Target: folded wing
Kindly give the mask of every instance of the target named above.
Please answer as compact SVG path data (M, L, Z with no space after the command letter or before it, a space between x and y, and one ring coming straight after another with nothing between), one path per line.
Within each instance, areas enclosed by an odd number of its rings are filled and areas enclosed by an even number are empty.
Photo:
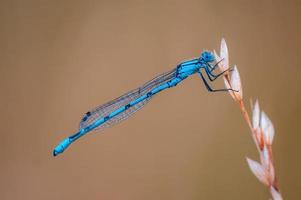
M82 129L94 123L98 120L108 115L115 110L119 108L128 104L128 103L152 90L158 86L167 82L172 79L176 76L176 68L170 71L162 74L156 77L150 81L138 88L128 92L125 94L113 100L95 108L85 114L85 115L80 122L80 126L79 129ZM113 126L121 121L126 119L131 116L137 111L143 107L152 97L146 99L129 108L123 112L115 116L99 126L95 130L99 130L103 128Z

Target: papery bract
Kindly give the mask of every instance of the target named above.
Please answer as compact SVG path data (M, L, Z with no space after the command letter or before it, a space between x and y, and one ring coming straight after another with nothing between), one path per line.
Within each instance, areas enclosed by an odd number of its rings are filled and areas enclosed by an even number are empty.
M220 69L221 67L221 71L227 70L229 67L229 59L228 50L226 42L224 38L223 37L221 41L220 52L220 58L224 60L221 61Z
M275 131L274 128L273 124L269 118L266 114L266 113L262 111L261 114L261 118L260 123L261 127L264 137L265 140L268 145L271 145L273 141Z
M259 105L258 100L256 100L253 110L252 117L253 127L255 130L259 128L260 120L260 109Z
M270 188L270 189L273 199L274 200L282 200L283 199L280 193L273 187Z
M231 89L231 87L228 81L224 76L223 78L226 89ZM229 92L231 96L234 100L236 99L234 95L234 92L231 90L229 90Z
M253 173L258 179L259 181L268 186L269 183L267 178L265 169L257 162L251 159L247 158L247 161L250 168Z
M270 159L269 152L267 146L264 146L264 147L260 154L261 154L262 165L267 171L269 168L270 163Z
M235 91L234 92L235 95L240 101L243 97L242 88L240 76L238 70L236 66L235 65L232 74L231 72L231 77L230 84L233 90L237 90Z

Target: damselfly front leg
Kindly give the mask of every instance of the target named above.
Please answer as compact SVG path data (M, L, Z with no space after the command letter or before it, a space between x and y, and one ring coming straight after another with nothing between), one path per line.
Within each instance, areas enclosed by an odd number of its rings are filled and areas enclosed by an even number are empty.
M213 72L209 70L209 67L204 67L206 73L208 78L209 78L210 81L214 81L215 80L222 75L224 75L224 73L228 71L232 71L234 69L229 69L225 70L222 72L216 75L212 73Z
M203 75L201 71L198 71L198 73L200 76L205 85L206 89L210 92L216 92L227 91L231 91L238 92L238 91L231 89L233 88L225 89L227 88L221 89L212 89L211 87L206 80Z
M221 60L216 63L213 67L209 64L210 72L213 72L224 59L223 57Z

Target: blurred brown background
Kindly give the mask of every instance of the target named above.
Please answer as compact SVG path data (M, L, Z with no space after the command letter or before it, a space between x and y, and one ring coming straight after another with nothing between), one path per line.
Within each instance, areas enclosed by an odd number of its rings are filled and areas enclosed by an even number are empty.
M53 147L62 139L76 131L81 115L95 106L106 102L142 84L160 73L167 71L183 60L198 56L203 49L219 49L220 39L225 36L229 48L231 65L237 64L241 74L244 90L244 95L247 105L250 98L259 98L262 107L274 122L276 130L274 153L281 188L285 199L296 200L301 198L300 122L301 100L300 80L301 72L300 60L301 28L300 1L287 1L263 0L247 1L197 0L183 1L41 1L36 0L22 1L9 0L0 2L0 89L1 93L0 170L0 200L63 199L149 200L160 199L207 199L269 199L268 191L260 184L249 170L244 156L259 159L248 128L237 107L227 93L209 94L197 76L193 76L177 87L158 95L143 109L125 122L97 134L91 134L77 142L61 156L55 158L51 156ZM223 87L221 80L214 87Z

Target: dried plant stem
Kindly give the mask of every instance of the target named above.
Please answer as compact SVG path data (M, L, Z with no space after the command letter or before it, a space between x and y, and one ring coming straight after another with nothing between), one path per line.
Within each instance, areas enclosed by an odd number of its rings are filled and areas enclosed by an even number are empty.
M240 101L237 101L239 105L239 107L243 115L243 116L251 131L251 134L258 151L259 153L260 151L260 149L259 144L260 144L256 136L256 134L252 126L252 125L249 114L248 113L245 107L243 100L238 100Z
M268 153L269 153L270 165L268 169L269 171L272 165L274 167L273 154L272 150L272 146L270 145L264 144L263 138L262 137L258 138L256 132L257 131L253 129L251 121L248 113L244 105L244 103L241 99L238 103L241 111L244 117L244 118L250 129L252 134L252 137L259 153L263 150L264 146L265 145L267 145ZM276 175L274 175L274 179L272 182L272 186L279 192L280 192ZM263 161L264 157L263 159L260 153L261 161L262 163ZM261 133L260 135L262 135ZM272 169L274 170L276 169Z
M262 183L269 187L269 190L274 200L283 200L279 189L277 177L276 177L273 157L272 146L270 142L265 138L265 134L262 128L254 127L254 124L252 124L250 116L246 108L242 97L242 93L235 92L230 90L230 94L235 101L238 105L241 111L245 121L250 129L252 137L258 151L262 165L262 166L258 167L258 165L253 161L248 160L249 165L252 171ZM232 88L236 85L241 87L240 78L239 79L239 84L235 83L231 78L228 72L224 77L225 84L227 88Z
M240 76L238 70L235 65L230 75L229 70L224 75L224 81L225 85L234 101L238 104L244 118L251 131L251 135L258 151L260 159L260 163L248 158L247 159L248 164L251 170L258 180L268 187L271 194L273 200L283 200L282 196L279 190L278 182L275 173L274 160L273 162L272 144L275 131L272 121L268 117L264 111L260 111L258 100L252 109L252 119L250 116L245 106L243 99L243 94L241 81ZM221 72L223 72L229 69L229 62L228 49L224 38L223 40L222 38L220 50L220 56L214 51L215 58L218 62L218 65Z

